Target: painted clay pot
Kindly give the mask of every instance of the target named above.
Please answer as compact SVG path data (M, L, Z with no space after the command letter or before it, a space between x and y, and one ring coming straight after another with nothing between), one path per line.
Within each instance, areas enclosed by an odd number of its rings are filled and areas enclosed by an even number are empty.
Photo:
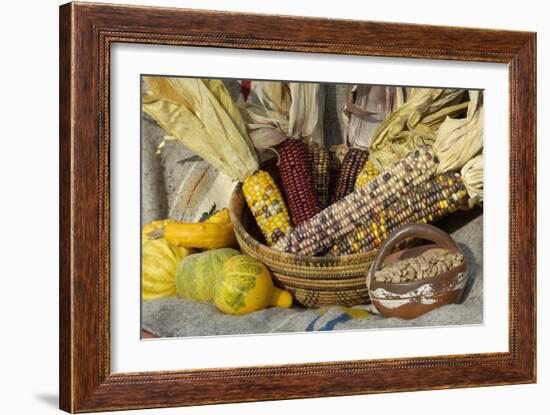
M443 305L460 302L468 277L468 269L465 256L463 263L445 272L432 277L413 281L396 283L376 281L373 274L385 265L404 259L418 256L428 251L437 250L446 250L463 255L462 251L449 235L435 226L423 224L410 224L402 226L391 234L381 246L367 275L367 284L371 301L380 313L387 317L396 317L406 319L412 319ZM390 254L398 243L410 237L428 240L435 243L406 249Z

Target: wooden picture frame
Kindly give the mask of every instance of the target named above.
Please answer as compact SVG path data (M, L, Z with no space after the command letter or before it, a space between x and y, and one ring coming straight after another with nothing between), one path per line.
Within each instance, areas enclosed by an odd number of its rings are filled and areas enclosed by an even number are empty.
M280 16L258 15L178 9L71 3L60 7L60 408L69 412L81 412L328 396L525 383L536 381L536 33ZM109 92L110 46L117 42L129 43L202 46L224 48L275 50L322 53L505 63L509 65L510 179L509 256L509 352L397 359L294 364L276 366L135 373L110 373L109 299L109 226Z

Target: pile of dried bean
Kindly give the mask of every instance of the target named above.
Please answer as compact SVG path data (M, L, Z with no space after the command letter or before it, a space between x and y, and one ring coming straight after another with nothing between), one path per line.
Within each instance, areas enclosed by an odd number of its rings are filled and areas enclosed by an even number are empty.
M463 255L453 253L443 250L433 250L416 257L401 260L388 264L374 274L375 280L379 282L390 282L394 283L415 281L436 276L462 264L464 260Z

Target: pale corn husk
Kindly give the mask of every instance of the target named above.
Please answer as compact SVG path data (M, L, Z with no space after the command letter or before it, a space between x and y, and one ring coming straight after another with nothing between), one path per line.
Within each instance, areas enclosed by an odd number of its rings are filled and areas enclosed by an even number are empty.
M438 173L443 173L448 171L461 169L465 164L482 150L483 146L483 109L480 91L469 91L470 99L466 118L458 119L446 118L441 125L437 133L433 148L440 162L438 169Z
M252 142L248 136L245 123L238 109L233 102L227 90L221 81L190 78L152 77L144 77L149 90L144 95L142 101L143 110L156 120L168 134L164 140L178 140L192 151L234 180L241 181L258 170L259 166Z
M290 89L287 83L274 81L252 81L251 91L259 102L259 105L269 111L273 111L278 113L287 120L292 100L291 97Z
M257 105L246 103L240 107L242 116L246 124L251 139L255 148L262 150L273 147L285 140L287 136L282 131L288 131L288 117L276 111Z
M443 121L448 117L467 109L469 106L469 102L464 102L451 106L442 108L439 110L429 115L425 116L422 120L422 124L431 128L439 126L440 127Z
M260 81L253 81L251 87L251 99L239 107L250 137L255 148L259 150L265 150L273 147L285 140L288 129L288 121L291 104L291 98L290 89L287 84L282 82Z
M246 103L241 106L241 113L254 146L260 150L272 148L289 137L303 139L307 142L323 143L323 119L325 91L323 85L317 84L273 82L259 82L253 81L254 98L260 104Z
M384 169L390 166L418 147L424 144L433 144L436 138L436 134L446 117L455 116L465 111L467 106L460 102L465 94L464 90L426 88L407 88L404 93L398 90L397 101L401 101L405 95L405 101L394 110L380 125L373 136L369 145L370 158L373 162L377 163Z
M349 146L367 150L370 145L371 138L378 127L382 122L395 108L398 101L397 95L403 100L403 93L399 87L374 86L366 85L354 85L349 87L346 101L344 105L343 116L345 127L345 136Z
M470 198L469 201L470 207L476 204L481 205L483 202L483 182L484 184L483 175L484 177L483 168L483 152L468 161L463 167L461 171L461 175L465 186Z
M313 83L299 83L291 82L289 84L291 95L291 104L289 114L288 130L287 134L289 137L303 139L309 143L316 143L323 144L324 140L323 119L325 104L325 90L323 84Z
M396 93L396 98L395 107L399 107L400 106L405 102L406 92L406 88L400 87L395 87Z

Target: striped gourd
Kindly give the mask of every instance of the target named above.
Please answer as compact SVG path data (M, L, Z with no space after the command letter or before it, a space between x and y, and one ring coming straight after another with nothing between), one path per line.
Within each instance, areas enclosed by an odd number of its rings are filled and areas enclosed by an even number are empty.
M341 199L351 193L354 189L357 176L367 161L368 157L368 151L357 148L349 148L344 157L339 173L334 192L331 198L331 202L333 203Z
M179 297L197 301L208 302L212 301L217 282L222 271L224 263L230 258L239 255L239 251L229 248L223 248L219 249L209 250L187 256L183 260L179 262L175 271L175 291Z
M279 157L279 168L284 194L288 204L291 219L294 225L297 226L315 215L321 211L315 191L311 171L311 162L303 141L289 138L282 143L278 149Z
M370 251L379 247L392 231L401 225L409 223L423 223L434 222L455 211L467 203L468 195L459 173L450 172L435 176L415 187L402 195L393 203L367 222L361 225L340 239L331 249L331 255L343 255Z
M380 172L375 166L372 161L367 161L357 176L354 187L356 189L362 187L367 184L370 180L374 179Z
M397 200L400 196L435 174L437 164L431 146L422 146L402 159L385 172L369 182L366 186L355 190L344 198L333 204L301 225L295 228L286 236L278 241L273 247L278 250L306 255L318 255L327 251L339 239L353 230L362 223L366 223Z
M313 143L308 146L311 162L311 170L314 187L318 200L320 209L324 209L328 205L329 193L329 175L330 155L328 151L324 146L317 143Z
M268 245L271 245L290 232L291 228L291 223L287 208L281 193L277 185L269 173L260 170L244 179L242 189L247 203Z

